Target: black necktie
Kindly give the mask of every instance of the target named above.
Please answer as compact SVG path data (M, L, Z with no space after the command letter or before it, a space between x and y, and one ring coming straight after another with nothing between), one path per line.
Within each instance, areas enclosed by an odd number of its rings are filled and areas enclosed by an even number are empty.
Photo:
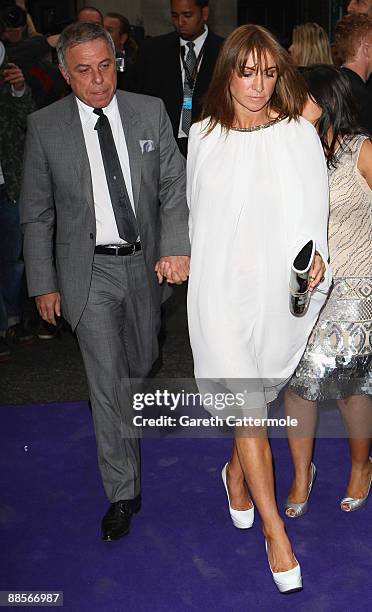
M182 113L182 130L187 136L190 130L192 118L192 102L187 109L185 107L185 100L191 100L193 95L193 86L190 84L186 74L185 73L184 84L184 105ZM188 51L185 60L186 66L188 70L188 74L192 76L195 66L197 60L196 55L194 50L195 44L194 42L187 42Z
M109 121L101 108L96 108L93 112L99 116L94 129L97 130L103 162L109 191L119 235L124 240L130 244L135 244L139 233L136 220L128 194L118 155Z

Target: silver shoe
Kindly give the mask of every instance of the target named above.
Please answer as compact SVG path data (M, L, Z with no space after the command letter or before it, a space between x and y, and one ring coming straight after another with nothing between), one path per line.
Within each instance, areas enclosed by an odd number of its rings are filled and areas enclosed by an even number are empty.
M311 462L311 476L308 487L308 493L305 501L301 503L292 502L287 498L285 505L285 513L288 518L297 518L305 514L308 508L308 502L313 485L315 481L317 471L315 466L313 462ZM290 509L296 512L292 515L288 515L286 511Z
M350 512L355 511L359 509L366 504L372 484L372 474L371 477L366 497L360 498L345 497L341 500L340 504L340 507L343 512ZM349 508L350 509L346 510L341 505L345 503L348 504ZM369 457L370 462L372 462L372 457Z

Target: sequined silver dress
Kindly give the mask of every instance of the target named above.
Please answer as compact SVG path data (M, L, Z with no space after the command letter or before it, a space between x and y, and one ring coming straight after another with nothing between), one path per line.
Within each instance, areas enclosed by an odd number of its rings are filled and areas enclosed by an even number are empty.
M339 149L336 168L329 169L330 199L329 240L330 261L334 279L334 284L328 299L320 314L318 321L311 335L305 352L290 382L290 387L300 396L307 400L340 399L353 395L372 395L372 191L357 168L358 156L366 136L354 136L348 141L346 149Z

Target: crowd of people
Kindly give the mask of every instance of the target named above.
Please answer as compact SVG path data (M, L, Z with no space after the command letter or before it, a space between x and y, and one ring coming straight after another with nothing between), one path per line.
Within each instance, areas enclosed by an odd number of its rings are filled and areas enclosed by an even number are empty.
M2 129L0 133L0 156L3 175L0 179L1 198L0 217L1 246L0 253L0 363L12 359L14 346L30 345L37 337L42 340L50 340L56 337L58 328L41 319L37 320L37 315L27 298L22 251L23 240L19 220L17 203L19 198L24 143L27 121L27 115L38 109L46 107L69 94L71 90L59 71L55 48L59 38L58 34L43 35L38 32L23 0L18 0L14 6L7 4L0 12L0 68L3 78L0 86ZM128 72L136 59L137 44L131 34L131 26L126 17L118 13L110 12L104 15L95 7L86 7L77 12L76 21L97 23L104 26L113 39L117 56L123 54L125 58L125 65ZM126 74L118 70L118 85L122 87Z
M24 7L2 16L0 38L2 127L0 138L0 360L11 359L12 343L30 343L34 338L21 317L25 275L40 318L39 338L51 338L62 315L76 334L87 374L101 475L110 506L102 521L102 539L107 542L124 537L141 505L140 447L131 422L131 379L145 379L157 357L161 307L172 285L188 281L188 322L197 382L201 391L246 392L244 405L233 406L229 414L266 418L268 406L285 387L285 411L299 422L302 433L287 431L295 476L284 508L287 518L299 518L306 512L316 475L313 452L318 400L336 399L348 430L351 464L350 475L340 507L343 512L356 511L366 503L372 480L370 449L371 424L372 306L371 218L372 196L372 2L351 0L347 14L337 23L332 44L323 28L314 22L296 26L288 52L262 25L242 25L223 40L208 27L208 0L170 0L174 31L136 44L125 16L85 6L59 35L39 35ZM273 464L266 427L236 427L231 456L221 472L232 522L237 528L251 528L256 510L261 517L270 570L280 593L302 589L302 575L276 503ZM305 257L306 308L296 317L289 307L289 277Z

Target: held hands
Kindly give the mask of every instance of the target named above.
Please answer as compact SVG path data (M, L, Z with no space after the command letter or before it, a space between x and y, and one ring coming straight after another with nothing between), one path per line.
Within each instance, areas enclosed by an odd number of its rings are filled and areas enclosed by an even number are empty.
M60 295L59 291L38 296L35 298L37 309L42 319L51 324L56 325L56 321L55 316L59 317L61 316Z
M309 290L312 291L318 284L324 280L325 269L325 265L320 255L317 252L315 255L313 264L310 270L309 279Z
M189 275L190 260L190 256L164 256L157 261L154 269L157 274L159 284L163 284L164 278L168 283L179 285L186 281Z
M16 64L8 62L3 70L3 80L13 86L14 90L19 91L23 90L25 86L24 76L20 68Z

